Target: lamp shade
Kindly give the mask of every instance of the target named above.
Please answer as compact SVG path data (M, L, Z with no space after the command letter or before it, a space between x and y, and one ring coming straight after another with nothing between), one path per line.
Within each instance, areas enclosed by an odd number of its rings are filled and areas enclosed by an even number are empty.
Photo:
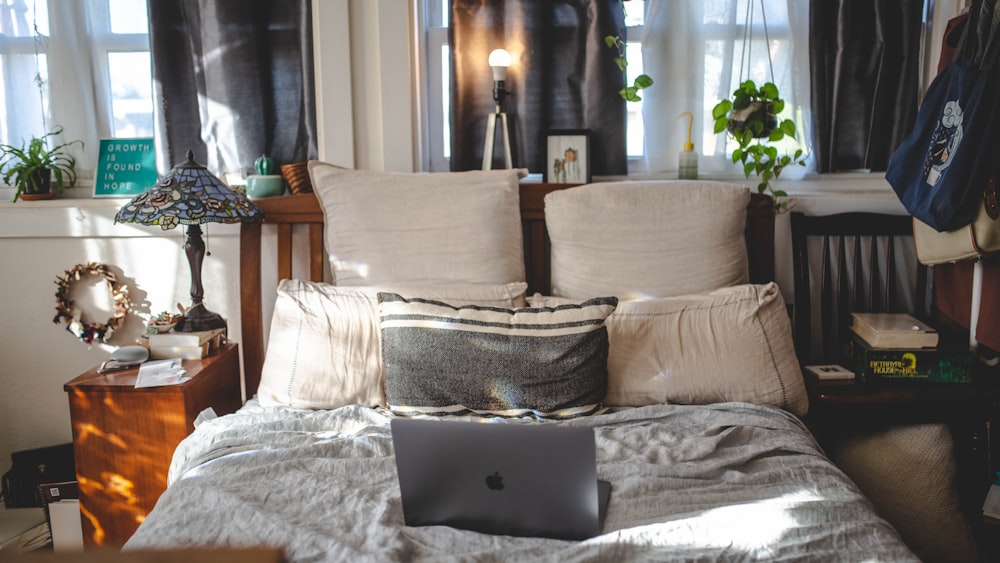
M189 150L186 161L174 167L153 186L121 207L115 217L115 222L128 222L160 226L164 231L182 225L198 225L210 222L231 223L263 221L263 212L244 195L231 189L194 159L193 153Z

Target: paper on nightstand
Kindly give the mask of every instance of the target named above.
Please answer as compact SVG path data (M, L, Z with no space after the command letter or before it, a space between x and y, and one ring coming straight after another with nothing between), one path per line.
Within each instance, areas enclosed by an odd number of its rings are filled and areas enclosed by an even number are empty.
M144 363L140 366L135 384L135 388L139 388L182 384L191 378L185 376L186 371L182 366L182 361L179 357L173 359L150 361Z

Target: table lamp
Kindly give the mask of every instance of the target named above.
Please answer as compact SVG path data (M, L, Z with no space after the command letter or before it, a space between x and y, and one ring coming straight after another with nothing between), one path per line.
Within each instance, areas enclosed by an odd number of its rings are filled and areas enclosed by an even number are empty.
M192 152L188 151L186 161L174 167L151 188L135 197L121 208L115 216L115 223L126 222L160 226L164 230L172 229L182 224L187 225L185 248L191 272L191 304L173 330L183 332L203 331L227 327L226 321L218 314L207 310L203 303L204 292L201 277L201 270L205 252L205 246L200 225L209 222L232 223L263 221L263 212L244 195L234 191L195 160Z
M511 63L511 55L505 49L496 49L490 53L488 60L493 76L493 97L495 104L495 111L487 116L487 126L484 145L482 170L491 170L496 140L498 117L500 121L500 132L502 139L504 154L504 164L507 169L513 168L510 134L507 114L503 110L503 104L506 96L509 92L506 88L507 70Z

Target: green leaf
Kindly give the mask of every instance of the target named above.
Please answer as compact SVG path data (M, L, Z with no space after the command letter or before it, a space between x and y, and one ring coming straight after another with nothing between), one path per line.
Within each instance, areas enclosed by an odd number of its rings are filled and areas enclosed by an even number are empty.
M744 164L744 173L747 178L754 172L755 168L755 164L752 162Z
M774 178L774 173L769 170L764 170L760 176L762 182L768 182Z
M625 67L626 69L627 64L626 60L622 57L615 57L611 60L613 60L620 71L625 72Z
M628 101L632 101L632 102L641 100L637 93L637 88L633 86L629 86L620 91L621 96Z
M794 122L790 119L786 119L780 123L780 130L790 137L794 137L796 132L796 127Z
M802 157L803 151L802 149L797 149L794 154L794 158L795 160L799 160Z
M779 100L779 92L777 87L774 83L768 82L761 87L761 93L767 98L773 100Z
M728 123L728 119L724 116L716 119L714 125L714 133L718 134L726 130Z
M744 154L745 154L743 150L738 148L733 151L732 157L732 161L734 164L742 159Z
M616 47L618 42L618 38L612 35L608 35L604 37L604 41L607 47L612 48Z
M773 192L772 192L774 196L780 198L787 197L788 195L786 191L782 190L773 190Z
M769 184L763 182L759 184L758 183L757 190L759 194L764 194L768 189Z
M776 160L778 155L777 148L772 146L768 146L764 148L764 151L770 159L772 161Z
M781 129L774 129L769 133L768 140L771 142L775 142L779 141L784 138L784 134Z
M737 92L733 99L732 104L732 109L736 111L742 110L749 106L752 100L746 93L742 92Z
M654 81L651 77L645 74L641 74L635 78L634 83L636 87L641 89L646 88L653 85Z
M721 101L717 104L715 106L712 111L712 115L713 119L726 118L728 114L732 108L732 102L727 99Z
M791 158L787 155L783 155L779 161L780 166L784 167L791 163Z
M778 115L784 110L785 106L785 102L782 100L776 100L771 103L771 110L774 115Z
M748 122L747 127L752 133L754 137L758 136L762 133L764 126L762 122L758 121Z

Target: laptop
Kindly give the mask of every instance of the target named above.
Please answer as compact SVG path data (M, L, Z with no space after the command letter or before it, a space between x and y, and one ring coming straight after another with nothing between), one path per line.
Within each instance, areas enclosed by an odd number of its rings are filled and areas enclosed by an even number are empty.
M601 534L611 489L610 482L597 480L595 438L591 428L533 424L496 423L397 418L390 421L405 522L409 526L443 525L491 534L581 540Z

